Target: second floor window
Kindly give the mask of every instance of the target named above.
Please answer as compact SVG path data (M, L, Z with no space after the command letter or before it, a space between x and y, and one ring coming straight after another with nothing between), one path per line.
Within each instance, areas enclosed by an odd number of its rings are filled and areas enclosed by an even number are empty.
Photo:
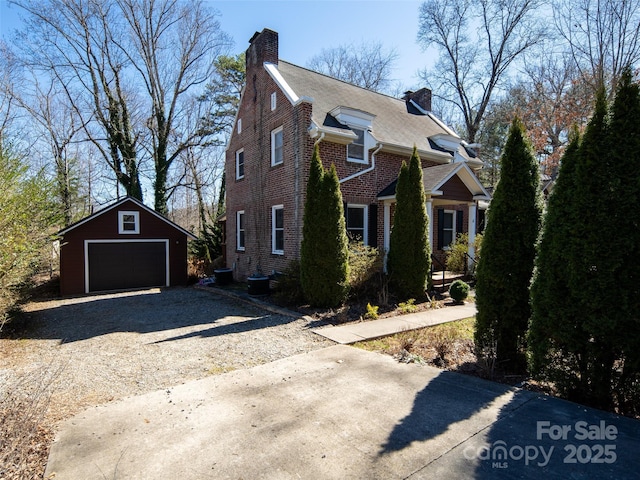
M271 165L273 166L278 165L283 163L283 128L279 127L271 132Z
M366 161L365 154L365 131L361 129L355 128L350 129L359 137L351 143L347 145L347 156L349 161L358 162L364 163Z
M244 178L244 151L243 149L236 151L236 179L240 179Z

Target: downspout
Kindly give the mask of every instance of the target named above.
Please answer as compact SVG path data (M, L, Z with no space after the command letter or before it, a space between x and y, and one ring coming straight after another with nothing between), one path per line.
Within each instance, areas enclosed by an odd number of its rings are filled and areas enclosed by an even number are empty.
M318 145L324 138L326 133L322 131L319 137L314 143L314 147Z
M352 179L375 170L375 155L379 152L382 147L382 143L377 143L378 147L371 155L371 166L364 170L355 173L349 176L339 180L340 185L341 184Z

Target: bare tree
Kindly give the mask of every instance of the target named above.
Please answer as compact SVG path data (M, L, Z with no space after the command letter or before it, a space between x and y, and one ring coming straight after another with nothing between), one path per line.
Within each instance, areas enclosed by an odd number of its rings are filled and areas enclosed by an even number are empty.
M28 85L28 81L24 76L20 93L14 91L13 96L18 105L27 112L32 134L37 134L38 130L44 132L42 136L49 149L56 197L59 205L64 226L70 225L76 218L76 214L84 215L84 208L79 209L79 205L84 203L79 197L79 181L80 177L77 154L77 145L86 140L84 136L79 135L84 131L85 126L76 111L67 100L66 94L60 91L57 82L51 79L46 79L32 73L28 78L32 83Z
M568 45L575 64L580 71L584 80L589 83L595 93L600 87L604 87L608 93L609 99L613 98L618 81L625 67L632 66L640 61L640 3L636 0L564 0L554 2L554 18L557 29Z
M512 65L522 54L545 38L547 31L535 14L543 0L428 0L421 5L419 24L418 41L424 48L435 47L439 50L439 58L433 70L422 72L421 77L432 87L434 95L456 105L464 119L467 141L474 143L484 115L494 92Z
M189 107L189 98L209 79L214 58L231 43L228 36L222 32L213 12L206 9L201 1L185 2L178 0L51 0L47 3L36 0L11 0L27 13L28 30L24 32L20 43L26 59L43 70L52 71L86 126L86 133L110 165L127 194L142 199L142 189L140 181L142 161L152 159L155 210L166 215L168 192L167 179L173 163L182 151L203 142L203 130L188 131L185 126L191 124L182 120Z
M381 92L391 87L391 73L398 56L395 49L385 50L380 42L374 43L362 43L358 45L343 45L333 48L322 50L320 54L314 56L308 63L309 68L341 80L372 90Z
M123 14L131 34L132 48L121 45L129 60L144 81L146 93L151 102L147 126L151 135L151 150L155 168L154 189L155 210L167 214L167 177L172 164L184 150L200 144L203 140L201 129L186 130L181 127L189 122L181 122L188 113L190 102L180 102L197 87L205 84L211 76L214 58L221 54L231 43L230 38L220 30L220 25L211 12L204 8L202 2L181 2L177 0L116 0Z
M552 174L558 165L565 147L569 141L569 132L574 125L580 128L585 127L592 113L595 99L594 91L589 88L575 66L567 56L540 53L538 62L528 62L524 69L526 76L519 87L519 94L514 95L519 116L524 122L533 145L547 173Z
M14 117L14 100L13 89L13 68L14 64L12 55L6 44L0 40L0 149L4 144L8 129Z
M51 0L47 2L36 0L16 0L12 2L27 13L25 20L26 26L15 43L24 55L24 62L44 72L50 72L67 95L68 100L82 120L87 135L115 174L118 182L124 187L127 194L142 200L142 190L140 182L140 162L138 155L139 132L135 131L136 115L132 91L127 88L126 70L128 65L126 55L116 46L124 34L122 24L113 2L97 0Z

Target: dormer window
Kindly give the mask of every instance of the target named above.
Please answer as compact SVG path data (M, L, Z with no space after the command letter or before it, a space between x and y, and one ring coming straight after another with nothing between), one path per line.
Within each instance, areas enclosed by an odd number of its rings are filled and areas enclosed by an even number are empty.
M354 127L350 129L356 134L358 138L351 143L352 144L347 145L347 156L349 161L362 162L366 162L367 160L365 153L365 130Z
M119 234L140 234L139 217L139 212L135 211L118 211L118 230Z
M347 145L347 162L368 163L368 153L370 149L374 147L376 142L370 132L371 132L375 115L369 113L361 110L343 106L338 106L329 112L337 121L350 129L357 137Z

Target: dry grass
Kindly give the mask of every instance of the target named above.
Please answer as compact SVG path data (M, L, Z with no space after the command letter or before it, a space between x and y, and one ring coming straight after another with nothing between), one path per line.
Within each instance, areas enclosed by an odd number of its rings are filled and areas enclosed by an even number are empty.
M473 339L475 318L468 318L462 320L416 330L406 331L387 337L370 341L356 343L354 346L368 350L378 351L392 355L401 361L408 362L412 361L430 364L443 368L462 371L475 368L476 358L473 352L474 348Z
M50 366L44 366L34 371L22 374L13 380L3 381L3 390L0 394L0 478L8 480L43 479L50 445L53 439L54 432L46 418L50 398L60 371Z

